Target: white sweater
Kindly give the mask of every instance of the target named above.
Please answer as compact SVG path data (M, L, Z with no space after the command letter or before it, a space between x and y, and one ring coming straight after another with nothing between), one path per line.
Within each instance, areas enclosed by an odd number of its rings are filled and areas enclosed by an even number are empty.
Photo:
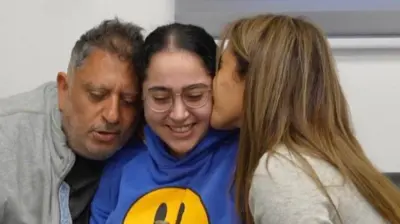
M329 200L317 187L313 180L299 168L300 164L288 151L286 147L282 147L277 151L288 158L277 155L270 157L268 165L269 175L266 168L267 153L261 159L254 175L249 197L250 208L256 224L341 224L335 209L331 204ZM328 192L338 210L344 224L377 224L386 223L370 204L369 204L352 184L344 184L343 179L339 172L326 162L312 157L305 157L314 169L321 180L324 186L327 186Z

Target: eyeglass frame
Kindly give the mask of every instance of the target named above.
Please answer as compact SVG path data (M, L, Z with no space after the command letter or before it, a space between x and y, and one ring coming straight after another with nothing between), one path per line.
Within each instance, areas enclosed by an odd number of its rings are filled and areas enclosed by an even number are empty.
M170 111L173 107L175 103L176 99L176 97L180 97L182 101L185 106L186 107L190 109L198 109L204 107L207 103L207 101L212 94L212 88L210 87L206 87L208 88L204 88L204 94L208 94L206 99L204 100L204 104L201 105L197 107L194 107L187 105L186 101L182 98L182 92L183 94L185 90L184 90L180 92L175 92L169 89L167 91L171 93L172 100L171 104L168 109L164 110L157 110L153 108L148 104L148 100L145 98L149 97L145 94L143 95L145 103L147 104L152 111L159 113L164 113ZM151 92L149 91L147 90L147 92Z

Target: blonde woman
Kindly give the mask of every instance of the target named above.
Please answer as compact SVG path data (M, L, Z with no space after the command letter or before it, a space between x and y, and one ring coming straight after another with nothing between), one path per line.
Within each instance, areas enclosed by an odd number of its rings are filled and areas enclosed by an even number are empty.
M239 20L229 25L223 35L221 46L227 46L221 53L219 70L213 84L214 102L211 124L216 128L229 128L240 127L241 131L235 185L237 191L236 202L246 223L269 224L359 224L400 223L400 194L397 188L377 170L366 156L352 129L347 103L338 79L338 76L328 43L320 29L303 19L279 15L261 15Z

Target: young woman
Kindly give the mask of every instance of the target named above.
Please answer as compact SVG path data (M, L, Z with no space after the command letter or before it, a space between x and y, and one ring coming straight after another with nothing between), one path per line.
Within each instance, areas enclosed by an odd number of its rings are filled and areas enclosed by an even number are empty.
M239 208L247 208L241 213L247 223L268 224L331 224L335 223L358 224L400 223L400 194L398 189L376 169L367 157L352 131L348 106L339 82L334 60L327 41L322 32L311 23L302 19L279 15L261 15L253 17L241 19L228 26L223 36L221 46L227 46L222 52L219 69L213 84L214 103L211 124L215 128L241 127L237 167L235 176L236 198Z
M157 28L146 38L144 46L144 63L145 70L143 88L144 113L147 124L144 131L144 142L135 139L112 159L106 168L98 190L93 201L91 223L132 223L137 224L170 223L185 224L189 223L216 224L237 223L237 216L230 189L233 178L237 149L238 131L217 131L208 128L212 107L212 79L215 74L217 47L213 38L200 27L175 23Z

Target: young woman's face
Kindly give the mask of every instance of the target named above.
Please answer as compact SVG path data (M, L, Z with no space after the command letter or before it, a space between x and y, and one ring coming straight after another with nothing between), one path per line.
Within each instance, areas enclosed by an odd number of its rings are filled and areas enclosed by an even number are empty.
M212 107L211 89L212 79L199 57L192 53L180 49L175 51L163 51L155 54L151 59L147 72L147 78L143 86L145 118L148 124L152 129L170 148L173 154L178 156L183 155L191 150L200 140L206 133L209 127L209 123Z
M211 126L217 129L231 129L235 128L240 127L243 106L244 82L239 76L237 69L237 64L236 59L231 51L229 47L223 52L220 64L219 70L216 75L213 81L213 96L214 102L211 119Z

